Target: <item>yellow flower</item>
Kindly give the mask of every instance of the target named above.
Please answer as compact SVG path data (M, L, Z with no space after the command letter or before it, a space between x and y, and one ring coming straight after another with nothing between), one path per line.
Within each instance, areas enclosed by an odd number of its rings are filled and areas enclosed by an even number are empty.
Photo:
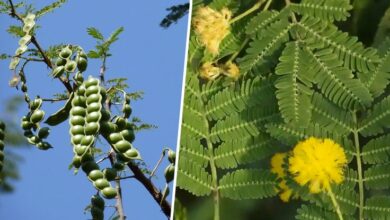
M224 74L229 77L233 79L233 80L237 80L238 79L240 75L240 71L238 67L235 63L231 62L229 62L224 65L223 66L223 71L224 69L223 74Z
M211 54L215 55L218 54L220 42L222 41L229 32L229 26L230 28L229 22L231 17L231 13L228 9L224 8L220 11L216 11L207 6L206 7L202 7L197 10L194 15L193 20L192 18L195 33L199 36L201 42Z
M218 77L221 73L221 69L215 66L210 62L207 62L203 64L200 69L200 77L201 77L208 80L213 80Z
M340 145L329 139L319 139L311 137L306 140L298 143L293 150L292 155L289 159L289 171L293 176L295 181L302 186L309 183L309 189L311 193L318 193L325 190L329 190L332 183L339 184L344 180L343 169L347 163L346 155L343 149Z
M291 196L293 191L287 186L286 182L287 181L283 178L286 177L286 173L283 167L284 161L287 155L287 153L276 153L271 159L271 172L277 174L278 178L281 180L278 186L279 186L280 190L279 196L282 201L287 202L288 202Z

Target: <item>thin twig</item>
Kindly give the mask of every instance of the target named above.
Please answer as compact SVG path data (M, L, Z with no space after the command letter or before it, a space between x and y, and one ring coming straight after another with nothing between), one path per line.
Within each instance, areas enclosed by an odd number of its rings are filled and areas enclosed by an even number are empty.
M153 169L150 175L149 179L151 179L154 175L162 161L163 157L164 159L165 153L167 149L164 149L157 163Z
M42 101L47 102L51 102L54 103L52 102L64 101L70 99L67 97L65 98L42 98L41 97Z
M126 218L125 213L124 215L123 204L122 193L121 188L120 179L117 179L115 180L117 192L116 201L116 209L118 214L119 220L125 220ZM115 157L115 153L114 152L110 152L110 154L108 155L111 165L112 166L116 161Z

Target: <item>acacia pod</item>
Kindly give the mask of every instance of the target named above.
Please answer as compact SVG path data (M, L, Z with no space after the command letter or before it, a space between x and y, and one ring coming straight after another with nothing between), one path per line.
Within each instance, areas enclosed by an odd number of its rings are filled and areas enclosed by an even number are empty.
M70 73L75 71L76 70L77 64L75 61L70 60L66 63L65 67L65 71L69 72Z
M129 118L132 112L132 109L130 105L129 104L125 104L124 106L123 104L122 111L123 113L125 118Z
M98 195L94 195L93 197L92 195L91 202L92 206L97 207L101 209L104 209L105 205L104 199L103 199Z
M77 65L77 67L80 72L84 72L87 68L88 62L86 61L88 60L80 56L79 55L76 59Z
M139 159L139 154L137 150L133 148L128 150L123 154L123 155L128 158L131 159Z
M51 143L45 142L40 142L37 144L35 145L39 148L37 149L43 150L47 150L53 147L49 144Z
M112 168L105 168L107 169L103 169L104 179L105 177L108 181L112 181L116 179L117 175L117 170Z
M65 68L64 66L58 66L55 68L54 69L51 74L54 78L58 78L58 77L62 76L63 72L64 74Z
M169 164L166 168L164 172L164 175L167 183L171 182L173 180L174 176L175 166L173 164Z
M101 192L103 196L107 199L112 199L116 197L117 196L117 192L116 189L115 189L112 187L108 187L104 188Z
M29 107L31 111L33 111L40 108L42 104L42 100L41 98L37 98L35 99L29 103Z
M69 47L68 45L67 47L65 47L60 51L59 56L64 59L66 59L70 58L71 54L72 56L72 51Z
M95 170L99 169L99 167L96 163L96 162L92 160L93 161L88 161L83 163L83 156L82 158L82 162L81 166L83 171L87 174L93 170Z
M57 67L62 66L64 66L67 62L67 60L62 58L59 58L55 61L57 62L55 63Z
M123 153L124 153L130 149L131 149L132 145L131 147L131 143L125 140L121 140L116 143L114 144L113 145L118 152Z
M50 132L50 128L48 127L43 127L39 129L38 133L38 137L42 139L43 139L47 138Z
M72 164L75 168L79 168L81 165L81 157L76 155L76 156L73 157Z
M92 170L92 171L88 173L88 177L91 181L95 181L104 177L104 176L103 172L97 169L98 170Z
M41 122L43 120L45 113L43 110L38 109L36 110L32 113L32 114L30 118L30 122L35 124Z
M92 206L91 209L92 220L104 220L104 211L102 209Z
M124 129L126 130L122 130L120 133L123 137L123 138L131 143L135 140L135 137L134 130L130 129L132 130L128 129Z
M105 188L110 186L110 184L107 179L103 178L102 178L95 180L93 183L93 184L97 189L102 190Z
M169 162L174 164L176 159L176 153L170 149L168 151L168 158Z

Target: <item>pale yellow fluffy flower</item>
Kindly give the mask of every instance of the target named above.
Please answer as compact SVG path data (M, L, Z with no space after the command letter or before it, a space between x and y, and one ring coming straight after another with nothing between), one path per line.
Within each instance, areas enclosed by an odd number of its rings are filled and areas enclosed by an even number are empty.
M207 6L200 8L196 11L192 20L192 25L193 23L195 33L198 35L201 42L212 55L217 55L219 50L219 46L221 42L226 36L229 32L230 25L229 22L231 18L231 12L226 8L224 8L220 11L216 11L211 8Z
M209 80L213 80L218 77L221 73L221 69L220 68L215 66L210 62L207 62L203 64L200 69L200 77Z
M238 66L234 63L233 62L229 62L224 65L223 66L223 74L234 80L236 80L238 79L240 75L240 71Z
M340 184L344 179L343 170L347 163L347 159L344 150L341 146L330 139L320 139L311 137L306 140L298 143L293 150L291 157L289 159L289 172L292 174L295 181L302 186L307 184L311 193L318 193L322 191L326 191L330 189L331 184Z

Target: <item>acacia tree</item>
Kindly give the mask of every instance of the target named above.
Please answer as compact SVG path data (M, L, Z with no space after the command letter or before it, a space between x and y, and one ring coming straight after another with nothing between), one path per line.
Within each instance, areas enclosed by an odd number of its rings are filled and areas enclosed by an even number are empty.
M142 184L150 195L160 207L164 215L169 217L171 208L170 204L166 199L169 193L169 183L173 180L175 157L175 152L167 148L162 149L162 155L153 170L147 170L140 153L132 144L138 131L155 127L152 125L143 123L139 118L132 116L131 102L142 97L142 92L126 92L127 87L126 78L106 79L105 75L107 59L110 55L110 47L118 38L124 28L116 29L107 39L97 28L88 28L88 34L97 40L96 48L86 53L81 46L68 44L53 45L46 49L41 46L35 33L38 19L64 4L67 0L59 0L39 10L19 2L7 1L0 1L0 12L20 21L20 26L10 26L7 32L19 38L19 46L13 55L3 54L2 58L11 60L9 66L14 75L9 85L21 90L28 108L26 115L21 120L21 126L24 131L24 136L29 143L44 151L53 148L46 140L52 128L68 120L70 141L73 146L74 157L70 167L77 173L80 168L86 175L88 179L96 189L96 194L92 196L89 208L94 219L104 219L105 199L116 199L116 219L126 219L122 199L122 190L121 181L125 179L131 179ZM65 88L66 92L62 94L52 94L52 98L30 97L29 92L28 82L33 79L25 70L28 65L35 62L44 63L50 71L49 77L56 79ZM160 163L166 155L170 163L165 169L165 176L166 184L162 191L153 183L152 179ZM99 77L85 75L88 65L88 59L101 59ZM45 115L44 106L54 102L65 102L64 106L55 113L49 116ZM5 123L0 122L0 150L4 149L3 139L8 135ZM0 166L4 158L4 154L0 152ZM115 106L121 106L120 110L116 110ZM99 147L95 145L99 140ZM106 146L101 147L104 142Z

